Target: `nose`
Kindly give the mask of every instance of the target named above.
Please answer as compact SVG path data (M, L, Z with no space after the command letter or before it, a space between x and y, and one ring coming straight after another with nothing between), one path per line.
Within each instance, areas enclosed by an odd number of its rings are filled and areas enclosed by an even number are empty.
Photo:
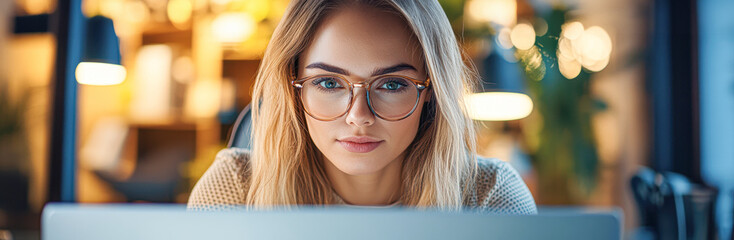
M347 114L346 119L346 123L352 125L359 127L364 127L372 125L375 121L375 117L368 105L366 89L361 87L359 88L355 88L354 97L351 108Z

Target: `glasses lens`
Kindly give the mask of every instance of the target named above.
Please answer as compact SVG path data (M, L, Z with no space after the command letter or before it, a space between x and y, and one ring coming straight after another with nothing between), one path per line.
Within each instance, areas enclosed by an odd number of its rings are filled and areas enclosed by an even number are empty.
M383 118L388 119L398 119L410 114L417 102L418 96L418 91L416 85L409 80L401 77L391 76L387 76L377 79L372 83L370 91L370 99L371 105L374 111Z
M318 119L329 119L337 117L341 115L347 110L350 99L350 93L348 84L343 79L332 76L321 76L305 81L302 85L302 100L305 108L312 116Z

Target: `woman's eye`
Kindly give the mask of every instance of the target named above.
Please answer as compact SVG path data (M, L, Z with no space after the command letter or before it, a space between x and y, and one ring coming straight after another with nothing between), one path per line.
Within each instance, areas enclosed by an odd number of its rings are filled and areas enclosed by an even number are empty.
M339 82L332 78L323 78L316 80L316 84L324 88L330 89L343 87L339 83Z
M381 85L380 88L386 89L389 90L398 90L403 87L405 87L405 85L399 82L393 81L389 81Z

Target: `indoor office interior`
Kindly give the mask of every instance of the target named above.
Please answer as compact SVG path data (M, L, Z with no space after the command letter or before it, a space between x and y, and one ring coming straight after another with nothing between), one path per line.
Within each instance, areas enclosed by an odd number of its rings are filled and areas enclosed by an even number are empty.
M734 104L734 1L724 0L439 0L467 59L472 61L482 81L482 89L468 97L470 115L479 128L477 139L478 155L508 162L524 180L539 208L612 209L621 213L623 239L734 239ZM290 1L281 0L0 0L0 239L40 239L42 209L48 202L145 204L150 203L186 204L192 189L223 148L247 146L236 138L247 134L239 120L249 108L255 76L271 36Z

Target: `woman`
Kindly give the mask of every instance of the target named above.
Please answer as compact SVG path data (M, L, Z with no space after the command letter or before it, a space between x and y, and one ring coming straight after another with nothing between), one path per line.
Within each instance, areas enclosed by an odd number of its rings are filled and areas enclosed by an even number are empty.
M252 107L253 115L253 150L227 149L221 151L212 165L194 187L188 206L192 209L213 209L244 205L255 207L306 204L314 205L403 206L432 207L447 210L473 208L500 213L532 214L537 212L533 198L519 175L506 163L493 159L476 159L475 126L463 109L463 96L473 91L476 80L475 72L464 64L458 45L445 14L436 0L293 0L275 32L262 60L254 88Z

